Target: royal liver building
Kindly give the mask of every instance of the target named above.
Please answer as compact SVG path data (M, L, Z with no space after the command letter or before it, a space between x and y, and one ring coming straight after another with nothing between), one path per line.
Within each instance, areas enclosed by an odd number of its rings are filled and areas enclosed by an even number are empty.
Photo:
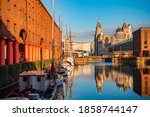
M94 39L94 44L95 50L94 48L95 52L94 54L97 56L101 56L110 54L109 51L109 47L110 43L111 43L109 38L106 36L104 36L100 22L99 20L96 27L96 29Z
M110 50L109 52L109 48L111 44L115 44L119 43L123 41L125 41L132 38L132 25L130 24L126 25L128 24L124 21L122 28L118 27L115 34L111 36L107 36L103 34L102 27L100 23L100 21L98 21L96 28L95 34L94 37L94 54L97 56L111 55Z
M102 45L104 37L102 29L100 22L99 20L96 27L96 28L94 40L94 45L95 43L94 47L95 45L95 55L100 55L104 52L102 52L102 47L103 43Z

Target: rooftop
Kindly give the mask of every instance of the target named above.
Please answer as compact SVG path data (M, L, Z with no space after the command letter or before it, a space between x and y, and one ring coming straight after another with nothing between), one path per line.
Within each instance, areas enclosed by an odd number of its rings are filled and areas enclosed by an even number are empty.
M47 75L43 72L45 71L31 70L33 71L25 71L18 75L21 76L42 76Z
M142 29L146 30L144 29L149 30L150 30L150 27L141 27L140 30L144 30Z

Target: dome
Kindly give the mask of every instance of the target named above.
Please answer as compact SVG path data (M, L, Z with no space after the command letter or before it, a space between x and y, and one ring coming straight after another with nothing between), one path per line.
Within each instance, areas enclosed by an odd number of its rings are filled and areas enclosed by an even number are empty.
M118 27L116 31L117 32L122 32L122 28Z

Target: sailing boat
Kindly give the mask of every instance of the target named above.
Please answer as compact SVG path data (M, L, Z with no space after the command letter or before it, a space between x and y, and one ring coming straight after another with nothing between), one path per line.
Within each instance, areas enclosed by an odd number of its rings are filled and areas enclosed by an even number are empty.
M66 33L65 48L65 55L63 56L65 56L62 62L62 66L68 70L68 71L72 71L74 64L73 53L72 49L73 51L73 44L71 31L70 29L69 36L68 35L68 30L66 25Z

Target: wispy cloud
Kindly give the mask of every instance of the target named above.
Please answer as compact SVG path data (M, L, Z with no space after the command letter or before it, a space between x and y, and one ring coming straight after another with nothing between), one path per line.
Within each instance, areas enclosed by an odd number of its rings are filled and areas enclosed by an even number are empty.
M84 40L89 41L94 41L94 39L95 29L91 30L81 30L77 32L72 32L73 38L77 41L81 41L79 42L84 41L86 41ZM116 31L116 29L119 27L117 26L114 26L110 27L102 27L104 35L114 35ZM150 22L140 23L141 22L134 24L131 25L133 26L132 30L134 31L140 28L141 27L150 27Z
M83 31L73 32L73 35L77 36L75 37L78 38L85 38L94 37L94 35L95 31L93 30L81 30Z
M103 29L104 35L113 35L115 32L118 26L113 26L111 27L105 27L107 28L104 27Z
M143 22L140 23L140 22L137 24L132 25L133 27L133 31L134 31L140 28L141 27L150 27L150 22L141 23Z

